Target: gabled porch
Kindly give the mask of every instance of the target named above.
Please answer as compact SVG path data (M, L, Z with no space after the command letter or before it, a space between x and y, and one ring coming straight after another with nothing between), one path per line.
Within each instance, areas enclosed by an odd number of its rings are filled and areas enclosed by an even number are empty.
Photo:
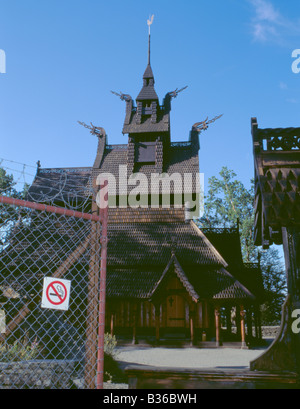
M234 347L243 348L252 343L261 341L261 329L259 307L254 296L224 268L219 266L212 268L197 268L190 266L184 271L175 254L173 253L166 267L160 276L156 274L156 280L148 294L147 298L134 299L129 297L123 298L108 299L106 321L107 331L117 336L120 344L162 345L177 346L215 347Z

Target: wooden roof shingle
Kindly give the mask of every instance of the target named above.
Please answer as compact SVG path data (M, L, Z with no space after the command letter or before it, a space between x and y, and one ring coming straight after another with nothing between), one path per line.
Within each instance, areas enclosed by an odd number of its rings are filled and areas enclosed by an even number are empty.
M257 119L252 117L252 130L254 157L255 173L255 245L261 245L266 248L273 243L278 244L282 244L282 240L281 227L300 226L300 128L270 128L262 129L258 128Z

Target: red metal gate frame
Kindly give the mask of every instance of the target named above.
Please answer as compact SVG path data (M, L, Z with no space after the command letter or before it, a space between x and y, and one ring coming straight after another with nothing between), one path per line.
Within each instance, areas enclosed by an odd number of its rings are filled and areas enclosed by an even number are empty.
M105 309L106 287L107 250L107 234L108 212L108 201L106 201L106 206L101 205L99 214L90 214L63 208L28 201L4 196L0 196L0 203L4 204L33 209L39 211L46 211L50 213L58 214L92 221L100 222L102 226L101 245L100 283L99 296L98 329L97 368L97 389L103 389L104 365L104 344L105 322ZM106 182L100 188L104 187L107 183Z
M101 221L102 225L102 232L100 241L101 247L100 281L99 296L99 311L98 315L99 319L98 332L98 342L97 365L97 389L103 389L104 367L104 345L105 323L105 314L106 292L106 281L107 259L107 246L108 240L107 235L108 213L108 193L106 193L106 196L101 198L99 217ZM108 181L106 179L100 186L100 190L108 185ZM106 204L104 207L104 202Z

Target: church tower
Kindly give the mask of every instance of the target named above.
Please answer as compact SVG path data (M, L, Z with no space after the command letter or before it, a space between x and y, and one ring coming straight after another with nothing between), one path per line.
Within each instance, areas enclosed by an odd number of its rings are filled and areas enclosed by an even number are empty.
M143 77L143 85L141 90L136 98L136 107L131 97L127 96L126 101L126 114L122 134L128 134L128 169L130 173L139 171L141 164L150 164L155 165L155 171L161 174L164 170L164 153L168 148L170 144L170 103L171 97L168 93L162 106L160 106L158 97L154 87L155 82L150 60L150 43L151 39L150 34L150 24L149 27L148 52L148 62Z

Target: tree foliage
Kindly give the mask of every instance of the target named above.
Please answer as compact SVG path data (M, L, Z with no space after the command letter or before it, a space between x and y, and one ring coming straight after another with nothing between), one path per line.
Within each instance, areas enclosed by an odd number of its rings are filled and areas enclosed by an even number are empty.
M15 206L4 205L0 204L0 252L7 245L12 229L16 222L20 221L21 216L20 215L19 209ZM21 199L25 198L29 185L25 183L23 188L20 192L16 189L17 183L14 179L13 175L8 174L4 168L0 168L0 195L5 196Z
M23 189L20 191L16 189L17 182L14 179L13 175L8 174L6 170L0 167L0 195L22 199L25 197L29 186L27 183L25 183Z
M253 208L254 186L253 181L251 189L246 189L242 182L236 179L237 175L226 167L223 167L219 174L219 178L214 176L209 179L209 187L207 196L205 198L205 212L200 224L204 227L218 227L229 228L235 226L239 223L243 254L245 261L250 262L254 252L253 235L253 225L254 221Z

